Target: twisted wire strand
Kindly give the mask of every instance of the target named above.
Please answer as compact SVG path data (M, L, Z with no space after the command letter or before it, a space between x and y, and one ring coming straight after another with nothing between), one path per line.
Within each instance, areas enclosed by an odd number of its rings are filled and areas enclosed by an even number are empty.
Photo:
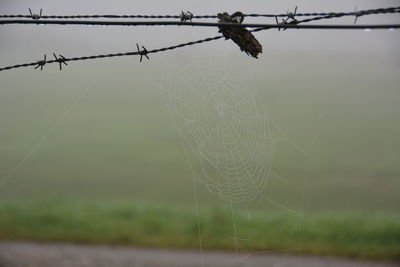
M209 27L216 27L223 26L238 27L261 28L285 28L308 29L379 29L400 28L400 24L383 24L345 25L341 24L337 25L296 25L300 22L308 22L314 20L328 19L332 17L317 17L319 18L308 19L294 23L262 24L264 23L230 23L208 22L191 22L169 21L98 21L76 20L44 20L40 21L28 20L0 20L0 25L9 24L39 24L62 25L89 25L112 26L186 26Z
M178 15L113 15L109 14L111 15L44 15L40 16L40 19L77 19L96 18L94 19L101 18L125 19L139 18L148 19L157 19L180 18L180 16ZM0 18L32 18L32 16L30 15L0 15ZM195 16L198 17L203 17L201 16Z
M120 57L124 56L128 56L148 54L153 54L163 52L180 48L208 42L224 38L224 36L221 35L189 42L183 43L176 45L145 51L146 52L140 51L135 51L119 53L102 54L98 55L67 58L63 58L62 62L67 62L80 61L97 59L102 58ZM36 66L40 65L40 60L35 62L27 63L23 64L19 64L0 68L0 71L8 70L13 69L25 67ZM45 65L55 63L60 63L60 60L53 59L55 60L49 60L45 62ZM252 32L256 32L268 29L266 28L259 28L251 31Z
M135 18L144 19L179 19L182 17L179 15L116 15L108 14L98 15L43 15L38 19L88 19L92 18L97 19L101 18L124 19L131 19ZM338 17L349 16L361 16L373 14L381 14L396 13L400 13L400 7L389 7L387 8L383 8L364 10L349 12L323 12L301 13L295 15L299 17L306 16L325 16L334 18ZM245 17L286 17L289 15L286 13L279 14L244 14ZM0 15L0 18L22 18L31 19L33 15ZM213 19L217 18L217 15L193 15L193 18L198 19Z
M354 16L359 17L367 15L385 14L394 13L400 13L400 7L398 8L393 8L392 7L391 12L381 12L379 9L362 11L358 11L347 13L330 13L323 15L323 14L319 16L312 18L304 19L299 21L299 22L304 23L308 22L321 20L326 19L330 19L342 17L347 16Z
M119 53L102 54L98 55L67 58L65 58L60 62L67 62L80 61L97 59L104 58L119 57L126 56L141 55L145 55L157 53L176 49L197 44L199 44L216 40L223 38L223 36L214 36L216 37L211 37L195 41L180 44L162 48L145 51L135 51ZM36 66L40 66L40 61L28 63L23 64L19 64L0 68L0 72L1 71L25 67ZM60 63L59 58L58 60L54 59L55 60L50 60L46 61L43 65L55 63Z
M364 10L348 12L328 12L322 13L324 12L316 13L317 12L311 13L299 13L295 14L296 17L309 16L315 16L327 18L333 18L347 16L356 16L360 17L360 16L376 14L381 14L400 13L400 7L390 7L388 8L383 8ZM243 16L250 17L287 17L289 13L284 13L286 14L275 14L277 15L271 14L246 14Z

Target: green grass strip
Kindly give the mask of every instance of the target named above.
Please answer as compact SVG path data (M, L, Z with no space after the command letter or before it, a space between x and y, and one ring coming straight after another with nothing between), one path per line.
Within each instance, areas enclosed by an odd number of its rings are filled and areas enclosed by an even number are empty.
M0 240L24 240L111 244L167 248L198 248L198 221L195 211L190 208L120 203L82 203L61 201L24 204L6 203L0 204ZM235 228L237 237L242 238L237 242L240 251L258 251L300 248L302 253L356 258L387 260L400 260L400 216L395 214L352 214L348 213L314 214L302 217L281 213L262 211L252 211L249 219L245 211L235 210ZM204 249L234 250L236 245L233 235L233 227L231 210L222 208L201 208L200 223Z

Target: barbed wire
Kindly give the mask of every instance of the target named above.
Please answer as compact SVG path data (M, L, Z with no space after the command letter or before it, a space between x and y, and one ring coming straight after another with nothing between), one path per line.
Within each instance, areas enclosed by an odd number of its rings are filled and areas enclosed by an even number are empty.
M0 71L8 70L13 69L25 67L35 66L35 70L39 68L43 71L43 67L47 64L58 63L60 64L60 71L62 64L67 65L67 62L80 61L96 59L105 58L139 55L141 63L143 55L148 59L148 54L152 54L176 49L212 41L217 40L224 38L224 36L220 35L216 36L194 41L183 43L176 45L151 50L147 50L143 45L140 51L139 46L137 43L137 51L118 53L102 54L98 55L66 58L60 54L58 58L53 52L55 59L53 60L46 60L46 55L44 55L44 59L34 62L14 65L1 68L0 67ZM266 28L260 28L256 29L250 31L255 32L266 30Z
M42 21L20 20L0 20L0 25L9 24L40 24L63 25L87 25L110 26L187 26L210 27L228 26L233 27L263 28L285 28L308 29L379 29L400 28L400 24L384 24L378 25L374 24L356 25L353 24L349 25L296 25L299 23L280 23L274 24L252 23L230 23L208 22L191 22L169 21L93 21L81 20L77 21L69 20L50 20ZM326 17L322 18L317 18L304 20L300 22L308 22L314 20L328 19L332 17Z
M181 19L183 15L190 11L183 12L183 10L180 15L121 15L106 14L100 15L95 14L91 15L41 15L42 11L40 14L33 14L29 8L30 14L22 15L0 15L0 18L30 18L35 20L40 19L88 19L92 18L96 19L101 18L124 19L131 19L135 18L144 19ZM366 15L377 14L400 13L400 7L390 7L386 8L383 8L364 10L349 12L323 12L301 13L295 15L299 17L306 16L331 16L332 18L336 17L351 16L355 16L360 17ZM289 10L287 13L273 14L242 14L246 17L288 17ZM217 15L194 15L192 14L191 18L200 19L213 19L217 18Z
M0 18L30 18L33 20L0 20L0 25L11 24L45 24L68 25L90 25L113 26L154 26L161 25L166 26L170 25L185 26L204 26L209 27L224 26L224 23L208 22L192 22L192 18L215 18L218 16L212 15L195 16L189 11L182 11L179 16L171 15L83 15L61 16L42 16L42 8L39 14L32 13L31 9L29 9L30 15L0 15ZM230 24L235 27L276 28L281 28L285 25L297 25L303 23L320 20L337 18L345 16L355 16L355 22L360 16L382 14L400 13L400 7L381 8L348 12L312 13L297 13L297 5L293 13L288 11L286 14L245 14L242 16L255 17L275 17L276 21L276 25L255 23L245 24ZM398 28L398 24L386 24L384 25L367 25L363 26L345 25L310 25L294 27L298 29L346 29L373 28L377 29L386 28ZM106 18L179 18L181 21L102 21L96 20L92 21L86 20L65 20L73 18ZM300 16L315 16L312 18L304 19L300 21L294 18ZM287 17L279 24L277 18L282 16ZM41 19L53 18L53 20L43 20ZM285 29L292 27L284 27ZM57 19L63 18L64 20Z
M46 55L44 55L44 59L34 62L14 65L1 68L0 67L0 71L32 66L35 66L35 70L39 68L43 71L43 67L47 64L58 63L60 64L60 71L61 69L61 64L67 65L67 62L80 61L96 59L105 58L117 57L139 55L141 63L143 56L149 59L148 54L152 54L166 51L184 47L216 40L223 38L222 34L221 36L217 36L189 42L167 47L151 50L147 50L143 45L141 51L137 43L137 51L118 53L102 54L98 55L77 57L67 58L61 55L58 57L53 53L55 60L46 60ZM254 31L265 30L263 29L255 29Z
M368 25L299 25L297 24L343 16L351 14L359 14L365 15L374 14L382 14L379 12L384 12L391 13L400 11L400 7L398 8L376 9L345 13L310 13L296 14L297 6L294 12L285 14L286 19L283 19L280 24L278 21L279 14L274 16L276 20L276 24L241 24L237 23L185 22L191 19L193 14L188 11L180 15L181 22L169 21L151 21L145 22L141 21L137 22L112 22L116 25L121 25L121 23L131 23L126 25L175 25L198 26L213 26L258 27L249 32L256 32L273 28L277 28L278 30L291 28L302 29L389 29L400 28L400 24ZM149 59L148 54L158 53L184 47L216 40L224 38L223 35L203 39L157 49L147 50L143 45L141 50L137 43L137 51L126 52L122 53L116 53L67 58L61 55L57 56L53 52L54 60L47 60L45 54L43 59L35 62L14 65L0 68L0 71L32 66L43 71L43 67L47 64L58 63L61 71L63 65L68 65L67 62L88 60L104 58L139 55L141 63L144 56ZM30 9L32 21L23 20L24 23L34 23L57 24L63 23L74 24L78 24L82 21L39 21L42 11L38 14L32 14ZM309 14L318 14L322 15L313 18L298 20L294 17ZM103 25L111 22L99 21L85 22L88 23L94 23L88 25ZM6 21L0 19L0 24ZM249 16L258 14L246 14ZM356 15L356 19L360 16Z
M332 13L324 15L321 15L317 17L301 20L302 23L326 19L330 19L342 17L347 16L355 16L356 19L362 16L369 15L397 13L400 13L400 7L398 8L391 8L392 12L388 12L384 13L379 12L379 9L376 10L358 11L347 13Z

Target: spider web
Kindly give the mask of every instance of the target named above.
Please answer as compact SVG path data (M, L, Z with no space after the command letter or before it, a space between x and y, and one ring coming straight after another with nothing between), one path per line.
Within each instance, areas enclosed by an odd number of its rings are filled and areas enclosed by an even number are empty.
M170 67L171 73L162 84L165 90L165 99L166 105L175 123L192 169L194 178L212 192L229 201L237 203L250 201L260 196L271 173L276 143L270 131L271 121L263 106L258 100L255 92L251 87L251 81L245 70L237 65L230 64L228 59L217 61L210 59L193 58L185 63Z
M253 83L256 74L252 73L257 62L250 58L239 59L220 54L214 57L206 56L202 53L201 57L192 55L178 59L174 58L167 63L168 69L164 69L160 85L164 92L165 105L170 114L178 133L192 173L202 267L205 266L203 251L203 237L200 216L197 184L203 185L212 193L227 201L230 207L232 220L232 239L234 243L236 263L240 265L248 258L260 254L294 252L301 258L301 238L303 210L307 173L310 155L284 132L275 122L268 112L257 93L256 89L260 85ZM272 251L268 250L251 252L243 257L239 255L239 245L248 243L255 238L249 236L237 225L234 204L243 204L247 212L247 221L251 220L248 202L253 200L264 201L298 219L298 242L296 246L280 250ZM306 159L305 174L303 182L297 180L293 183L272 171L278 144L284 141ZM267 196L267 184L272 177L284 182L283 186L300 193L299 207L295 208ZM322 109L314 132L312 144L315 139L322 116Z

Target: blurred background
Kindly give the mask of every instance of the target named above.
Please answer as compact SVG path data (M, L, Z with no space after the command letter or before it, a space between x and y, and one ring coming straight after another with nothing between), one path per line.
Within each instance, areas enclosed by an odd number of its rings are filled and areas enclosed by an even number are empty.
M150 247L244 251L288 251L293 254L311 254L380 260L400 260L400 144L399 103L400 37L398 31L380 30L268 30L254 34L264 47L258 60L247 56L231 41L220 40L164 53L152 54L140 64L138 56L69 63L61 72L56 65L46 65L42 71L25 68L0 72L0 239L132 245ZM166 27L133 27L9 25L0 27L0 67L38 60L53 53L71 57L136 50L136 42L150 50L217 35L216 28ZM196 15L240 11L244 13L284 13L298 6L298 12L338 12L397 6L398 1L257 1L167 1L21 1L1 0L0 5L1 14L28 14L28 7L37 14L42 7L44 15L71 14L177 14L186 9ZM216 138L205 145L196 139L206 128L223 130L228 125L224 136L241 147L225 159L230 163L216 168L207 153L229 141ZM400 22L398 14L359 17L358 24ZM228 96L234 119L227 116L220 118L213 106L224 95ZM248 189L237 190L237 186L250 174L256 175L259 184L251 184ZM321 23L354 23L354 16ZM259 22L260 18L246 18L244 22ZM219 186L225 187L227 193L221 195ZM222 175L226 181L216 179Z

